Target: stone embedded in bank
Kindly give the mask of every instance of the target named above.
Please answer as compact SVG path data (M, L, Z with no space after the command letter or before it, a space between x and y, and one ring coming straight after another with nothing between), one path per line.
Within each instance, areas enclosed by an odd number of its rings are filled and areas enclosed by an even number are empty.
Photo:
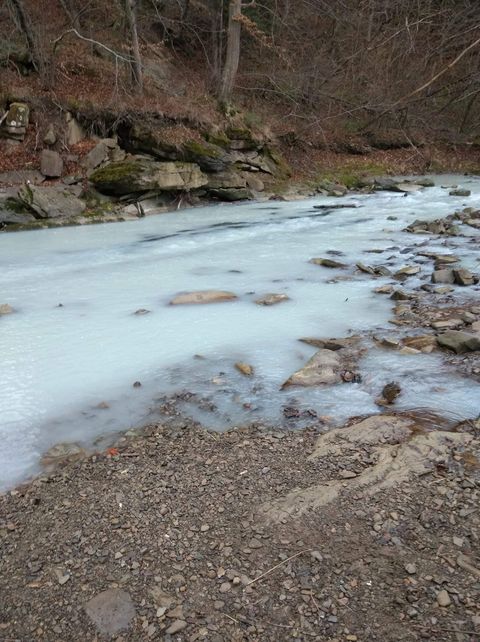
M205 186L208 182L207 176L201 172L199 166L193 163L181 162L160 162L135 157L122 161L112 162L91 173L90 180L99 191L107 194L122 195L152 191L173 191L177 190L188 191Z

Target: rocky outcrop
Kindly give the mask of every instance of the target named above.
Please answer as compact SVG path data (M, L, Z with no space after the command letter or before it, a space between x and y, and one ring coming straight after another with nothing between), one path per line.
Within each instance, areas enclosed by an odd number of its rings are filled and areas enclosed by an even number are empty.
M148 160L137 157L133 157L124 161L113 162L97 170L90 176L90 180L99 191L106 194L122 195L152 191L173 191L177 190L188 191L202 187L208 183L208 179L201 171L198 165L193 163L175 162L160 162Z

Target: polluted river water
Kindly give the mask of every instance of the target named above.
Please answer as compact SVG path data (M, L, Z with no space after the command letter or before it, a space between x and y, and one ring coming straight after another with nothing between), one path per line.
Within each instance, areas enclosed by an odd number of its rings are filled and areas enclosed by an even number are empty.
M8 488L40 471L40 455L57 442L93 443L98 439L162 418L161 400L176 393L182 413L217 431L255 420L278 426L288 425L284 410L287 405L306 411L312 422L324 417L329 425L338 424L352 416L381 412L375 401L386 383L395 379L403 387L395 409L427 409L461 419L476 417L480 411L480 385L447 365L440 354L405 354L377 347L370 337L376 332L402 330L389 324L395 302L373 290L392 281L391 277L374 277L356 270L356 262L387 266L392 273L406 265L420 265L421 271L400 286L409 291L429 282L434 262L417 254L422 249L458 255L463 266L478 272L478 230L469 228L469 238L410 234L402 230L415 219L438 219L466 206L480 208L480 179L460 176L433 176L436 185L410 194L383 192L289 202L269 201L237 205L219 205L150 216L136 221L0 235L0 303L9 303L16 312L0 317L0 489ZM315 353L315 348L298 341L302 337L344 337L364 332L367 350L359 363L361 381L324 387L280 389L284 381ZM207 305L168 305L178 293L212 289L232 291L237 300ZM479 286L454 287L455 301L480 299ZM286 294L290 299L272 307L256 305L255 300L268 293ZM343 269L327 268L309 263L312 257L330 257L349 266ZM472 190L469 198L448 196L452 183ZM246 378L233 365L240 361L253 365L254 375Z

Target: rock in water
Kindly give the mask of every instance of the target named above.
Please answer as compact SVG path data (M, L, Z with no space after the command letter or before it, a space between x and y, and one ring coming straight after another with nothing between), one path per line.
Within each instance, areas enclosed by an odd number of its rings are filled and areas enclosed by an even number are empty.
M3 315L13 314L14 310L9 304L0 304L0 316Z
M252 366L243 362L239 362L235 363L235 368L242 374L246 376L252 376L254 372L254 370Z
M460 189L455 189L450 191L449 194L451 196L464 197L468 197L471 195L471 191L467 189L463 189L459 188Z
M437 342L442 346L450 349L457 353L457 354L480 350L480 335L461 331L450 330L437 336Z
M318 265L325 267L332 268L346 268L347 266L346 264L327 258L312 258L309 262L313 264Z
M86 603L85 610L88 616L95 625L100 633L107 635L113 635L122 630L126 629L135 615L135 608L130 596L127 592L119 589L109 589L97 595Z
M257 305L268 306L274 305L289 300L289 297L285 294L270 293L254 301Z
M288 380L282 385L282 389L292 385L304 386L327 385L341 382L341 360L337 353L331 350L321 349L315 353L303 368L292 374Z
M398 396L399 396L401 392L401 388L399 384L395 382L391 382L384 386L382 393L382 398L385 400L387 404L393 404Z
M206 291L199 291L180 294L176 296L170 301L170 305L181 305L204 304L232 301L238 299L237 295L228 291L204 290Z
M454 269L453 271L455 283L462 286L467 286L474 285L476 281L474 275L468 270L464 268Z

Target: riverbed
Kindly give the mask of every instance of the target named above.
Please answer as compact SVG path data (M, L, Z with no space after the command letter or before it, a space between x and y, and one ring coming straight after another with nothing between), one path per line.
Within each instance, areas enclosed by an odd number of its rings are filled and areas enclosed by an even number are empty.
M429 281L433 263L417 254L420 247L458 255L465 267L478 272L478 244L460 236L447 239L401 231L415 219L435 219L467 206L480 208L480 179L460 176L433 176L436 186L406 194L390 192L288 202L270 201L232 206L220 205L149 216L138 221L6 234L0 237L0 303L10 303L16 313L0 317L0 488L8 487L38 472L41 454L58 441L91 444L100 436L110 435L162 418L161 402L167 395L181 394L181 412L218 431L255 420L288 428L284 408L291 405L333 426L352 416L379 412L375 401L384 384L393 379L403 386L396 408L428 409L462 419L480 413L480 386L447 366L439 353L414 355L381 350L370 337L388 328L394 302L373 290L392 281L391 277L374 277L356 270L356 262L388 266L392 272L406 265L421 265L421 271L401 286L410 291ZM363 333L368 350L361 362L362 380L348 385L281 390L282 383L316 351L298 340L303 337L342 337ZM214 289L232 291L239 299L211 305L172 306L168 303L180 292ZM254 301L268 293L286 294L290 299L274 306L259 306ZM328 257L348 265L347 269L326 268L309 262L312 257ZM455 299L480 298L478 287L455 288ZM448 187L456 183L472 191L469 198L450 197ZM237 361L252 365L255 375L246 378L233 366Z

